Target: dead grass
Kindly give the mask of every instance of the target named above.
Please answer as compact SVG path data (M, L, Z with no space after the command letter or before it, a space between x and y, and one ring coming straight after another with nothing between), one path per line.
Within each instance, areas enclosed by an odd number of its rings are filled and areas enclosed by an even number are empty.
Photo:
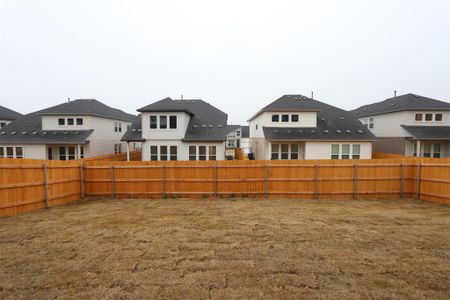
M237 200L101 200L43 210L16 217L0 219L0 299L75 298L320 298L352 299L369 298L427 298L450 299L450 207L413 201L312 201L290 200Z

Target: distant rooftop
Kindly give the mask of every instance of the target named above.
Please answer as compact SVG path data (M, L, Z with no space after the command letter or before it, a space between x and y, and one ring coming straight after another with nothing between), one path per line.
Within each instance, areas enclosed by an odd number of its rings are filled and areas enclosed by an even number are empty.
M16 119L21 116L22 116L22 114L0 105L0 120L8 120L12 121Z

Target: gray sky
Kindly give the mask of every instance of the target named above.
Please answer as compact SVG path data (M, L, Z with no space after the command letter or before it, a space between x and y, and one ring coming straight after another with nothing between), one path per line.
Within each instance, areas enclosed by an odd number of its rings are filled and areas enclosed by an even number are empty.
M347 109L391 97L395 88L399 94L411 92L450 102L450 0L385 0L295 1L273 0L182 1L42 0L0 0L0 104L25 113L77 98L94 98L129 112L167 96L203 99L225 111L233 124L243 123L260 108L284 94L299 93L308 96L313 89L316 99Z

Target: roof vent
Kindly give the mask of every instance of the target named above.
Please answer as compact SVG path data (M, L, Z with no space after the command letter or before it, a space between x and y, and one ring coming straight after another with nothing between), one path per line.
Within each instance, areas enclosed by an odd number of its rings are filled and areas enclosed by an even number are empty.
M363 130L358 130L358 133L362 134L363 132Z
M346 132L346 133L350 134L351 132L352 131L347 129Z
M198 126L197 125L193 125L193 128L197 128Z
M6 132L1 132L2 135L6 134Z
M213 125L210 125L207 127L212 128L213 128Z
M299 130L299 133L303 133L303 130Z
M74 133L77 135L79 135L81 133L77 131L77 132Z
M12 135L14 135L18 132L11 132Z
M204 124L202 124L202 128L206 128L206 125Z
M48 133L45 131L41 133L44 135L46 135Z
M38 132L34 132L31 134L35 135L39 133Z
M321 118L321 121L326 121L326 119L325 118Z
M195 105L196 101L191 101L193 105L194 103Z
M143 129L138 129L138 132L141 132L142 130Z
M312 130L309 132L314 133L315 133L315 130Z
M136 129L132 129L132 132L136 132Z
M337 130L335 131L339 134L343 132L341 130Z
M324 130L325 133L329 133L329 130Z
M68 132L64 132L64 135L68 135Z
M390 106L395 106L395 103L391 103Z
M367 108L363 108L362 110L363 112L367 111Z
M26 135L28 133L24 131L23 133L22 131L22 135Z
M178 104L181 104L183 102L179 101L178 100Z
M217 126L220 128L224 127L220 124Z
M287 130L288 134L289 133L293 132L291 130Z
M345 118L344 117L340 117L340 120L344 120Z
M278 133L278 130L274 130L274 133Z

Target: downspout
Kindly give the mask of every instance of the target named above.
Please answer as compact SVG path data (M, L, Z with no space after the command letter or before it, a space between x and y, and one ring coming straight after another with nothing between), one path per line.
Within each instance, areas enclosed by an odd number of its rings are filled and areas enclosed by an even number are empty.
M131 142L127 141L127 161L130 161L130 144L129 143Z

